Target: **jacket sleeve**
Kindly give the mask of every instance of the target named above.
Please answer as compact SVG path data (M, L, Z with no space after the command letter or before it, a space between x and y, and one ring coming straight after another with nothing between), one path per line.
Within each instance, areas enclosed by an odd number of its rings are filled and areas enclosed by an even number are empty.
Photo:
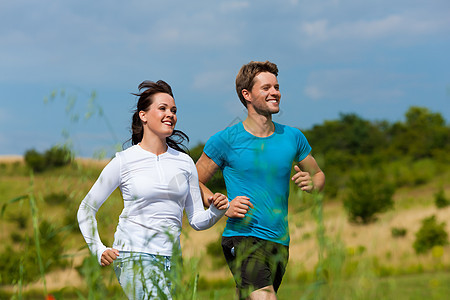
M196 230L204 230L209 228L215 224L225 213L228 210L218 210L212 203L207 210L204 209L203 204L202 198L200 190L197 170L192 160L190 160L191 172L189 179L189 189L185 204L185 210L190 226Z
M111 194L119 185L120 179L120 164L119 160L116 156L103 170L97 180L81 203L77 215L80 230L92 254L97 256L99 264L101 264L101 255L107 248L102 242L99 235L97 225L96 214L98 210Z

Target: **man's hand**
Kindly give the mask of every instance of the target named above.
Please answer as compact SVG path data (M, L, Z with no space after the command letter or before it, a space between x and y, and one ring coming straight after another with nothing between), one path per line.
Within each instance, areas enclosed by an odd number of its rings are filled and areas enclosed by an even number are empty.
M208 200L211 205L212 202L217 209L221 210L225 210L229 207L229 203L228 198L224 195L220 193L215 193L214 195L209 197Z
M238 196L230 202L230 206L225 214L227 217L232 218L244 218L246 214L250 208L254 208L253 204L249 201L251 199L245 196Z
M107 266L111 264L119 255L119 251L116 249L107 249L102 253L101 260L101 265L103 266Z
M294 165L294 169L297 173L292 177L292 179L298 187L302 190L307 192L311 192L312 191L314 187L312 179L309 173L308 172L304 172L300 169L298 165Z

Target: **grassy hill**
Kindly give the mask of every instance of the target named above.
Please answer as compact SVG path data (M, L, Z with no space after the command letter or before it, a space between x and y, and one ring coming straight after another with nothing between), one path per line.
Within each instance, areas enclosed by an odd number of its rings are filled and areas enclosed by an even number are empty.
M400 294L407 291L437 299L449 292L450 282L450 252L448 246L434 248L426 254L416 255L412 244L424 218L434 215L439 222L446 222L446 231L450 233L450 207L439 209L434 205L434 196L439 187L443 187L445 194L450 196L450 166L441 166L437 172L427 172L432 167L425 167L423 172L432 178L396 190L394 197L394 208L378 216L378 220L365 226L349 222L342 203L345 192L332 199L319 199L292 189L290 201L290 226L291 240L289 265L280 292L280 299L300 299L303 294L308 299L315 297L321 299L401 299ZM111 268L100 268L87 265L88 252L77 225L76 212L80 203L106 163L105 161L77 160L72 165L32 175L21 159L16 157L0 159L0 203L2 210L0 221L1 255L0 297L27 295L27 299L36 295L36 299L42 299L42 294L50 292L61 299L77 299L95 289L121 299L120 289ZM200 232L192 231L185 219L182 238L186 287L200 299L228 299L234 290L232 278L224 263L218 244L225 223L225 218L211 229ZM100 234L105 244L112 244L114 231L123 205L120 193L116 190L97 214ZM403 236L392 235L392 229L404 229L407 233ZM35 242L38 233L39 247Z

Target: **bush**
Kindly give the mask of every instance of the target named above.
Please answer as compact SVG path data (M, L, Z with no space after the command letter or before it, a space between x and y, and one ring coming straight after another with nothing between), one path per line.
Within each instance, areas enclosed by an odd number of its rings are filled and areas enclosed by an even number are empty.
M62 193L53 193L49 194L44 197L44 201L48 204L53 205L63 204L67 203L70 198L70 196L65 193L61 192Z
M408 231L404 228L400 228L394 227L395 228L391 228L391 233L392 237L396 238L398 237L402 237L406 236L407 232Z
M21 245L21 249L14 249L8 244L0 255L3 258L0 261L0 284L16 284L17 280L21 280L25 283L31 282L37 279L40 274L36 244L34 238L27 236L21 236L18 232L15 237L11 237L15 240L22 240ZM39 224L39 236L41 259L45 269L44 272L47 272L55 268L59 268L67 266L68 262L64 255L61 245L65 244L61 233L61 229L56 228L52 223L45 220Z
M27 226L29 218L29 215L28 215L22 211L21 212L15 213L10 215L8 219L9 219L9 221L16 223L17 228L20 229L25 229Z
M380 173L367 173L359 175L352 175L349 180L347 186L350 189L344 201L344 206L347 211L350 220L354 222L366 224L376 220L376 214L386 211L393 206L393 202L392 197L394 193L394 189L393 185L386 181L385 177Z
M56 167L60 167L71 163L73 159L73 155L71 151L67 147L63 146L53 146L43 154L33 149L26 151L24 158L26 163L33 171L38 172L42 172L50 168Z
M416 234L416 239L413 244L415 251L419 254L427 252L435 246L445 246L448 242L448 235L445 229L445 223L438 224L434 215L433 216L426 218L422 220L422 226Z
M442 208L446 207L450 205L450 200L445 197L445 194L443 189L441 186L441 188L434 196L436 208Z
M63 166L69 164L72 160L73 156L71 151L67 147L53 146L53 147L46 151L44 156L45 156L46 163L51 167L58 167Z
M33 171L37 172L41 172L46 169L46 163L44 155L43 155L35 150L36 149L32 149L25 152L24 158L26 163Z

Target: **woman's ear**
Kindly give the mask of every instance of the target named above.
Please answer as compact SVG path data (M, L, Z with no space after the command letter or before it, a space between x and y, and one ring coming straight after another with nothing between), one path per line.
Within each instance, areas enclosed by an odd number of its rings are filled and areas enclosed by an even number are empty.
M146 112L141 110L140 112L139 110L139 116L141 120L143 123L147 123L147 121Z

